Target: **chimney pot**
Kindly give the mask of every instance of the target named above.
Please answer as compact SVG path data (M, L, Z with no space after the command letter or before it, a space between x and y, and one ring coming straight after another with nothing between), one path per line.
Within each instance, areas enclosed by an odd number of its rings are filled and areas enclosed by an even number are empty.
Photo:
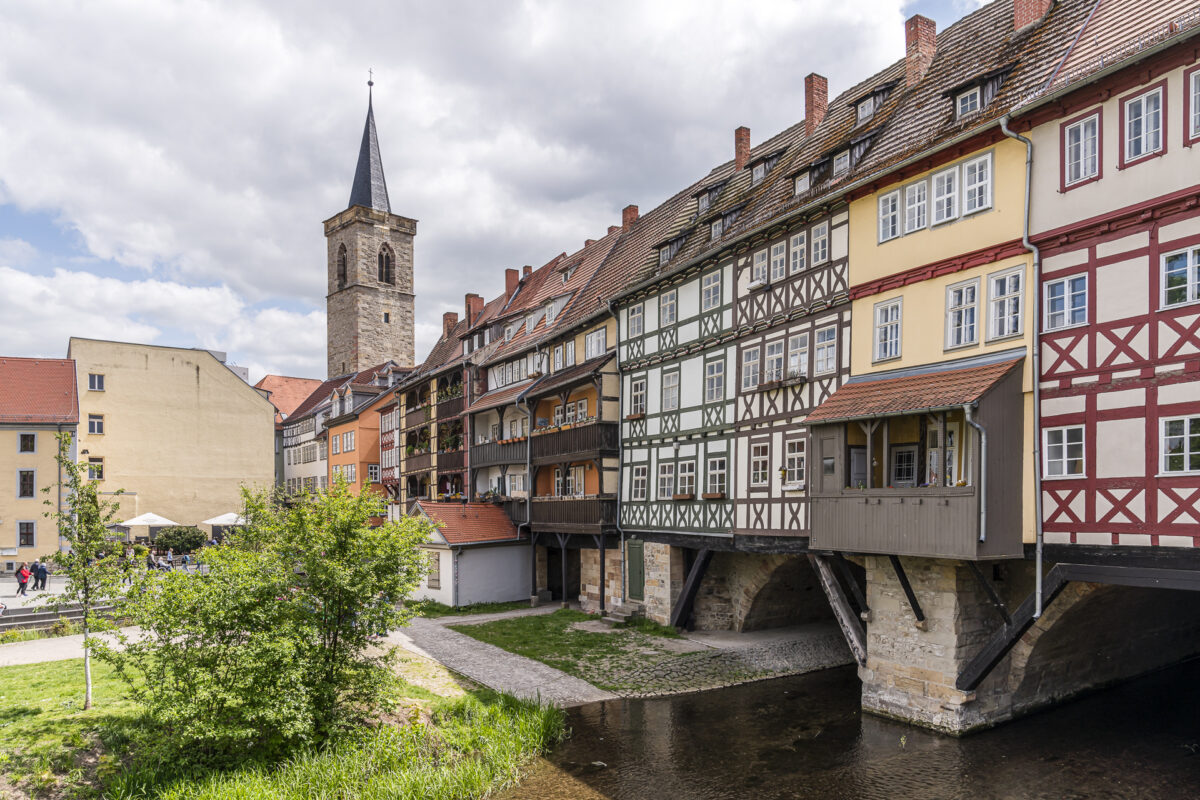
M1014 30L1020 30L1031 24L1038 22L1048 12L1053 0L1014 0Z
M473 293L467 293L465 296L465 319L468 325L474 325L479 315L483 309L483 299L480 295Z
M739 126L735 131L735 171L739 171L745 167L749 160L751 147L750 142L750 129L745 126Z
M516 293L520 280L520 274L518 270L514 268L507 268L505 271L505 290L506 298L510 298Z
M639 213L638 206L630 204L624 208L622 214L622 228L628 230L631 226L639 217Z
M911 17L905 22L906 48L906 86L911 87L920 82L933 60L936 50L936 23L928 18L918 14Z
M588 238L590 239L585 239L585 242L584 246L586 247L590 246L595 243L596 239L592 239Z
M825 117L828 105L828 79L816 73L810 73L805 79L805 137L811 137Z
M524 265L522 273L523 273L523 278L529 277L532 272L532 266L528 265Z
M443 336L448 337L456 326L458 321L458 316L457 312L445 312L443 315Z

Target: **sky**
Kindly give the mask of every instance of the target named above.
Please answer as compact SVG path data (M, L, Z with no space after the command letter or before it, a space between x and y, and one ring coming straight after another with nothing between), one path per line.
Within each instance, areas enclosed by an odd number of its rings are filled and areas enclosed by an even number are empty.
M6 0L0 7L0 356L64 357L69 336L224 350L256 380L267 373L324 378L326 259L322 222L347 206L366 109L368 69L373 70L375 114L392 210L419 221L415 245L416 356L421 360L440 334L442 312L462 310L464 292L502 293L504 268L542 264L603 234L632 202L647 211L733 155L733 129L746 124L756 144L803 118L803 77L812 71L828 76L830 97L904 56L903 19L920 12L943 28L983 3L979 0L756 0L752 3L706 0L426 0L422 2L145 0Z

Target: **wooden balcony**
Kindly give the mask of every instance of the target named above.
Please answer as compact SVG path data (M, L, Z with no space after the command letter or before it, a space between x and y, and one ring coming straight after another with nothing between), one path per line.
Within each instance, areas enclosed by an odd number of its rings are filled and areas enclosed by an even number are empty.
M470 454L470 462L472 469L480 468L502 464L524 464L526 457L526 440L522 437L519 441L504 443L496 441L485 444L472 446Z
M464 405L464 399L461 393L456 397L440 400L437 404L435 414L437 420L444 420L461 415Z
M534 464L546 464L563 463L574 460L607 456L616 456L618 452L619 432L618 424L614 422L594 422L573 426L567 429L533 435L532 442L532 458Z
M410 474L420 472L426 472L431 469L433 462L433 455L428 452L423 453L403 456L401 464L401 474Z
M394 485L398 483L398 468L390 466L381 468L381 482L386 485Z
M464 467L464 450L460 449L455 451L446 451L438 453L436 463L439 472L446 472L461 471Z
M408 429L422 425L431 421L433 414L433 407L430 405L424 405L408 411L405 415L403 425L404 429Z
M570 533L599 533L616 525L617 503L616 497L535 497L531 504L532 526L535 531ZM523 516L524 504L521 501L519 513Z
M812 504L812 548L819 549L949 558L979 559L979 497L975 486L959 487L941 487L846 489L836 493L816 495Z

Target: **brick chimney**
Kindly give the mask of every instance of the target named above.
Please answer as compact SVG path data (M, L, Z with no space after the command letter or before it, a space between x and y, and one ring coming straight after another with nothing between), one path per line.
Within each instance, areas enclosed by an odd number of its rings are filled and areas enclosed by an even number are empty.
M507 268L505 271L505 292L506 298L510 298L516 293L520 280L520 274L518 270L514 268Z
M483 299L480 295L473 293L467 293L465 296L465 319L468 325L474 325L483 309L484 303Z
M443 315L443 337L448 337L456 326L458 321L458 316L457 312L445 312Z
M532 272L532 266L528 265L524 265L522 272L523 278L526 278L530 276Z
M933 60L936 50L936 23L923 15L914 15L905 22L906 46L906 86L912 87L921 80Z
M621 230L621 226L609 226L606 234L611 235Z
M1045 16L1054 0L1014 0L1014 30L1020 30L1027 26L1037 22Z
M639 217L639 213L638 206L630 204L624 208L622 214L622 228L628 230L631 226Z
M815 73L810 73L805 79L805 136L812 136L816 129L823 120L826 114L828 103L828 83L825 77Z
M750 129L745 126L740 126L735 131L735 171L739 171L744 168L749 160L751 147L750 142Z
M595 239L590 239L590 238L585 240L584 246L585 248L590 246L594 244L596 241Z

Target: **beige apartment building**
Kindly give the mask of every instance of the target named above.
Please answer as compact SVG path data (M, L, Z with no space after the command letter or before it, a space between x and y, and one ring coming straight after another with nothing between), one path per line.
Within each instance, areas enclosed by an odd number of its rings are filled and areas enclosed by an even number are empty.
M182 525L196 525L214 516L242 509L241 486L269 489L274 483L274 407L264 392L249 385L224 362L224 354L205 350L103 341L71 337L67 356L75 361L79 401L79 457L91 465L92 478L103 481L105 493L122 489L118 519L125 520L150 512Z

